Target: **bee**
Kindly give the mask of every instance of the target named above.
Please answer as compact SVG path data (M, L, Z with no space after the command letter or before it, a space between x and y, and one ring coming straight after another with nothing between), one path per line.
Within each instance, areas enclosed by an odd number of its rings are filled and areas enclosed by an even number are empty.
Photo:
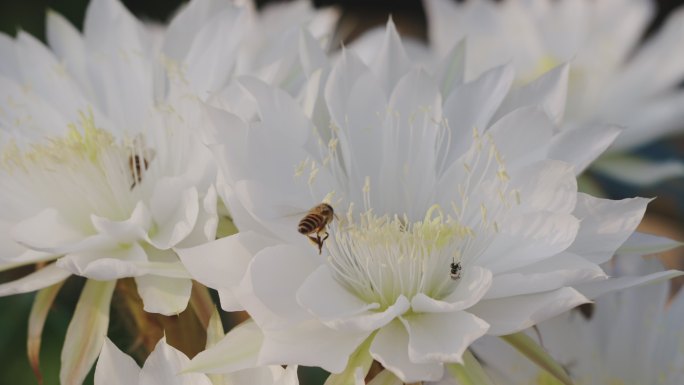
M452 261L450 265L450 276L452 280L457 280L461 278L462 274L462 270L461 263L456 263Z
M309 210L307 214L301 219L298 225L298 232L308 237L312 243L318 246L319 254L321 254L324 241L329 237L329 233L326 230L327 225L332 222L335 215L333 208L328 204L322 203Z
M145 147L144 139L140 134L134 138L130 144L130 154L128 158L128 165L132 182L130 188L131 190L137 185L142 182L143 175L148 168L155 155L155 150Z
M143 170L147 170L149 166L149 162L148 159L141 155L135 154L131 154L128 161L131 175L133 181L130 187L131 191L138 183L142 182Z

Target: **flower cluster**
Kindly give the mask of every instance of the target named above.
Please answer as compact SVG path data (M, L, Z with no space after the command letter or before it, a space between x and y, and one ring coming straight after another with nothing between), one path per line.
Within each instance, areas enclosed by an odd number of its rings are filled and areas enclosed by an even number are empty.
M649 15L640 3L572 6L568 3L472 1L463 6L427 1L435 52L406 48L392 21L341 52L330 51L337 11L312 9L304 2L257 9L218 0L192 0L163 28L139 22L118 0L91 0L82 33L54 12L47 13L48 48L26 33L0 39L0 271L30 265L31 273L0 285L0 296L38 291L30 320L29 357L37 373L42 326L56 295L70 276L86 277L62 350L60 379L63 384L81 384L96 359L95 384L298 384L298 366L317 366L331 373L327 384L409 383L458 379L462 384L489 381L488 376L508 378L508 359L487 344L499 337L512 345L549 371L552 381L570 382L560 363L576 378L585 378L571 367L586 354L564 355L559 353L586 332L548 326L557 315L574 321L572 309L607 293L677 276L678 271L636 269L611 276L623 262L615 254L646 255L678 245L670 240L634 234L650 200L643 198L609 200L578 192L577 177L625 131L619 126L640 117L632 131L668 132L678 114L649 115L648 109L673 111L682 95L670 87L684 75L684 65L672 64L648 90L639 89L654 53L665 52L680 28L676 17L623 68L622 64ZM144 312L174 317L191 307L208 335L204 351L182 351L160 339L141 368L107 337L113 296L131 296L116 283L135 284ZM617 33L575 26L568 36L592 35L580 41L553 31L564 23L549 22L554 15L569 24L592 8L600 19L604 12L624 11L642 24L629 26L630 38L598 58L592 55ZM207 288L215 290L224 312L245 311L248 319L225 333ZM539 324L543 335L552 335L551 356L521 332ZM531 26L526 36L514 39L508 29L522 24ZM597 319L614 310L599 299ZM479 30L478 16L493 24ZM449 19L458 21L459 33L453 33Z

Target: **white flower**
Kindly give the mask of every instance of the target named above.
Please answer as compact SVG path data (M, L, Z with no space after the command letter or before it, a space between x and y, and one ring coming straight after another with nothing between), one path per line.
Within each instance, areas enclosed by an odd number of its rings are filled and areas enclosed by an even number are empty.
M665 282L630 289L604 296L596 301L592 315L588 319L577 311L570 312L540 324L539 329L545 348L566 368L577 384L585 385L640 384L656 384L671 385L680 384L684 373L684 333L680 324L684 314L684 295L678 294L668 306L669 285ZM549 376L501 341L484 337L474 345L474 350L486 365L492 377L500 384L532 385L549 383ZM663 269L657 261L632 258L616 258L615 265L607 270L618 276L625 274L646 274ZM530 336L536 339L536 333L530 332Z
M223 193L241 233L215 242L178 252L194 278L219 291L224 310L246 309L265 334L257 359L260 364L286 363L319 366L336 373L368 364L373 358L406 382L440 379L444 364L459 362L465 349L480 336L513 333L554 316L615 287L631 284L611 281L597 264L607 261L637 226L648 202L639 198L613 202L577 193L575 174L611 143L618 131L611 127L592 127L592 135L558 134L553 123L563 112L567 66L549 73L518 94L506 96L514 77L510 67L498 67L465 84L459 54L449 57L434 76L412 66L391 23L375 60L369 67L348 51L331 71L325 68L311 76L302 108L290 96L255 79L245 78L240 82L258 103L260 120L248 123L217 109L210 113L217 126L224 124L214 148L229 188ZM300 219L321 201L332 205L338 216L327 226L322 252L297 230ZM462 266L461 278L451 278L451 264ZM321 110L310 109L316 99Z
M166 343L165 338L161 338L141 369L137 366L133 359L122 352L108 339L103 344L95 371L95 385L196 385L298 385L297 366L290 366L285 369L279 366L261 367L251 367L247 365L228 374L215 375L208 375L184 372L190 361L184 354ZM224 336L218 312L214 312L207 331L207 348L219 342L219 338ZM237 332L250 336L259 330L248 325L243 325L233 330L233 335ZM249 351L250 347L245 344L238 346L231 346L232 353L240 355L240 351Z
M684 55L679 47L684 35L684 14L682 10L675 11L658 31L641 45L642 37L654 15L655 2L648 0L609 0L601 1L579 0L508 0L497 2L486 0L471 0L459 3L448 0L425 0L431 45L437 54L444 55L465 37L469 79L493 67L508 63L516 68L516 83L524 84L561 63L571 62L569 78L565 130L605 122L618 124L627 128L613 144L611 157L601 157L593 169L631 183L648 184L670 177L684 175L684 166L674 162L654 163L617 153L649 142L683 128L681 123L684 118L684 93L677 86L684 78Z

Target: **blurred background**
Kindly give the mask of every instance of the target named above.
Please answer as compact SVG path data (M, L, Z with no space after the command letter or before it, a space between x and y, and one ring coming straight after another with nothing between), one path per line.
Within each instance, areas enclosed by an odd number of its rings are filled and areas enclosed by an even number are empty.
M425 41L427 35L425 14L421 1L379 0L313 0L315 7L335 5L343 9L338 31L343 31L347 43L369 28L385 24L390 13L400 32ZM651 205L642 229L647 232L663 234L675 239L684 240L684 178L672 179L647 188L627 185L600 175L589 175L612 199L636 196L659 197ZM37 382L28 363L26 352L27 320L35 293L0 298L0 384L33 384ZM88 0L26 0L22 1L0 0L0 31L13 36L20 29L44 40L44 19L46 10L51 9L63 15L77 27L81 27ZM58 359L68 323L76 303L83 281L72 277L61 292L47 320L43 336L41 367L45 385L58 384L59 363ZM166 22L183 2L178 0L122 0L129 9L142 20ZM676 159L684 162L684 136L662 140L635 150L638 156L661 161ZM114 340L123 342L118 346L135 348L146 342L131 340L129 320L119 317L113 311L109 335ZM672 10L684 4L684 0L654 0L658 6L658 13L647 33L652 33ZM323 371L305 368L302 373L302 385L321 384L326 375ZM682 250L668 255L671 266L682 268ZM0 282L24 275L30 271L16 270L0 274ZM162 319L151 319L142 324L161 330L168 324ZM174 323L175 327L191 327L193 320ZM262 7L273 1L256 0L257 7ZM85 384L92 384L92 374ZM113 307L117 305L115 296Z

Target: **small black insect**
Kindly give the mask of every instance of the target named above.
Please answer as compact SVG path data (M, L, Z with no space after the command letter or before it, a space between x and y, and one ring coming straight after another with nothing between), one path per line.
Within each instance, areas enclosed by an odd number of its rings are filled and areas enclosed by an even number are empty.
M450 275L451 279L456 280L460 279L462 274L461 272L462 270L461 263L456 263L452 262L450 265Z

